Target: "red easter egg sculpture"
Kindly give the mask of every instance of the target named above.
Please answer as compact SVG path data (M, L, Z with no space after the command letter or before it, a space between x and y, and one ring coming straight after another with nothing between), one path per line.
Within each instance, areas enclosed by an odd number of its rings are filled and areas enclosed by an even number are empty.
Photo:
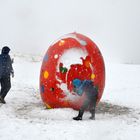
M63 108L67 107L75 109L79 109L86 97L84 94L80 96L73 92L73 88L72 81L77 78L81 80L92 80L95 86L97 87L98 91L98 101L96 102L99 102L102 96L104 88L105 82L105 68L103 58L100 51L94 42L87 37L81 34L77 33L71 33L69 34L64 36L50 46L45 55L43 60L41 69L40 74L40 93L43 101L47 108Z

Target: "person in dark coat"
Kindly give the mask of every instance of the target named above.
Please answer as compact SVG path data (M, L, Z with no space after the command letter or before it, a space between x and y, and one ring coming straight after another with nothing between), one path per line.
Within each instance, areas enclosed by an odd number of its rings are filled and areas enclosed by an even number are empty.
M98 91L96 87L94 86L93 81L89 80L85 80L81 81L80 79L74 79L72 82L74 88L73 91L77 93L79 96L83 96L81 95L84 94L86 95L86 98L84 102L83 103L83 104L80 109L79 112L78 116L73 118L75 120L82 120L82 116L83 116L85 110L88 109L89 109L89 110L91 114L90 120L91 119L93 119L94 121L95 117L95 111L98 94Z
M9 54L10 50L10 48L6 46L4 48L3 46L0 56L0 82L1 86L0 95L0 103L1 103L5 104L6 102L5 103L5 98L7 94L11 87L11 83L10 76L11 74L13 78L14 77L14 73L12 65L13 62L12 61Z

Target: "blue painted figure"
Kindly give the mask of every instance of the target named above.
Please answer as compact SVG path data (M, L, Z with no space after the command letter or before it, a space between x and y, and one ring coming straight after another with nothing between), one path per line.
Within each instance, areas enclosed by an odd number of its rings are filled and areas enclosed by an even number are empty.
M9 54L10 48L6 46L2 48L2 51L0 55L0 83L1 87L0 94L0 103L6 104L4 103L6 103L4 99L6 96L11 87L11 82L10 77L11 73L13 78L14 77L14 73L12 65L13 62L12 61Z
M83 96L81 95L84 94L86 95L86 98L84 102L79 111L79 112L78 116L73 118L75 120L82 120L82 116L83 116L85 110L88 109L89 109L90 113L91 113L91 115L90 119L93 119L94 121L95 117L95 112L96 104L97 100L98 92L97 88L94 86L93 81L89 80L85 80L81 81L80 79L74 79L72 82L74 89L73 87L73 91L79 95L79 96Z

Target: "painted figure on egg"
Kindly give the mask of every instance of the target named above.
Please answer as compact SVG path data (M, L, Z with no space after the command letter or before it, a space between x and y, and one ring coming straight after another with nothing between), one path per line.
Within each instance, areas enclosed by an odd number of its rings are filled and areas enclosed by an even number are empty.
M62 63L60 63L59 66L59 72L57 72L57 77L63 82L61 83L66 83L67 85L67 87L69 90L71 92L73 88L72 81L73 79L78 78L83 80L86 79L91 79L91 77L93 69L91 65L89 64L91 64L91 60L90 56L86 56L85 59L83 57L79 58L82 60L82 64L72 64L70 67L70 69L68 69L62 65L64 64Z

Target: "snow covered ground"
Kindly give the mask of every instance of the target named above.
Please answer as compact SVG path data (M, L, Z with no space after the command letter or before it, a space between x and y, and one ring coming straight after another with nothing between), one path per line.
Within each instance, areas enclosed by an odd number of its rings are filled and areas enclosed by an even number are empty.
M70 109L56 109L46 110L43 105L39 93L39 74L41 65L41 61L37 61L38 59L25 56L19 57L15 57L14 70L15 68L15 77L12 81L12 88L6 98L7 105L0 105L0 140L58 140L56 139L64 140L100 140L140 140L140 73L140 65L116 64L106 64L106 86L101 102L108 103L108 108L113 110L112 113L107 112L104 110L99 113L97 112L95 121L88 119L90 115L87 111L84 115L83 121L76 121L72 120L72 117L77 115L77 111ZM117 105L123 108L118 109L114 106ZM126 106L128 109L128 111L124 110ZM116 113L119 112L124 112L125 113Z

